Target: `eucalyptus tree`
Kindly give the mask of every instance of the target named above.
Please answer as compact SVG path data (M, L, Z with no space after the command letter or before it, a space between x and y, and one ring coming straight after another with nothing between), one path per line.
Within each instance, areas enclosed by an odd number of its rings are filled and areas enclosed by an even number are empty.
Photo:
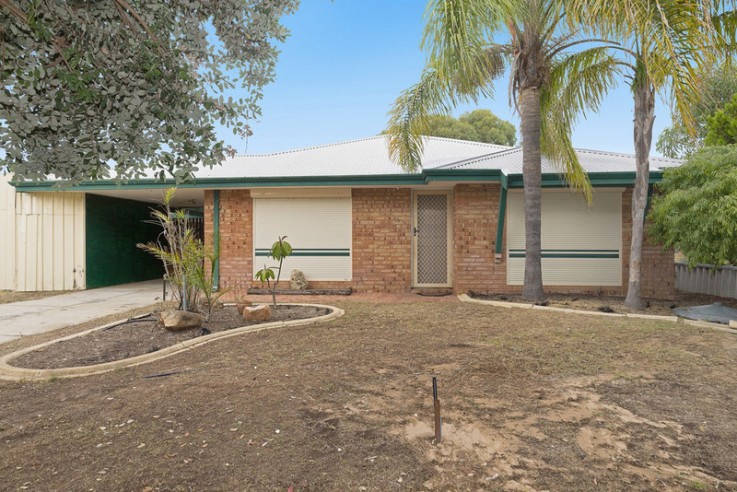
M588 36L585 30L569 22L570 2L561 0L432 0L428 6L422 46L430 53L419 83L402 92L391 111L388 128L390 153L404 169L413 170L420 166L423 143L422 136L432 115L448 113L460 103L494 95L492 81L510 71L510 101L520 114L523 157L526 250L523 298L530 300L544 299L541 262L541 166L543 154L560 169L571 186L582 191L590 198L590 185L573 149L570 135L577 116L586 109L596 109L618 70L617 62L606 49L608 42Z
M604 0L571 0L582 16L576 20L597 26L602 33L620 42L610 49L617 52L633 96L634 108L634 126L633 131L636 166L636 177L631 207L632 228L629 261L629 276L625 304L630 308L643 309L641 292L642 284L641 271L644 237L645 214L648 196L650 166L649 159L652 144L655 115L655 100L658 93L670 95L673 109L679 116L680 121L692 132L694 126L692 109L699 96L699 80L704 68L712 64L714 56L723 52L729 43L734 41L733 14L727 7L732 3L707 0L622 0L615 2Z
M0 149L0 173L13 172L16 179L41 179L50 174L62 179L77 180L107 177L132 178L151 170L162 176L185 177L198 166L219 164L228 150L215 132L216 123L231 127L235 133L249 133L248 122L259 115L263 86L275 79L276 43L285 40L288 32L280 23L281 17L294 11L299 0L63 0L0 0ZM234 100L228 96L236 90L244 96Z

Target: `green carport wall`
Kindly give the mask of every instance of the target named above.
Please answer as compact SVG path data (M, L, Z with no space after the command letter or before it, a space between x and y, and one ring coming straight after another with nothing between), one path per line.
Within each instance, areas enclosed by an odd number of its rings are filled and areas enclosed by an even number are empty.
M130 200L87 194L85 206L86 212L86 288L94 288L162 278L164 271L160 260L136 247L137 243L146 243L157 239L160 229L156 225L144 222L150 218L150 204Z

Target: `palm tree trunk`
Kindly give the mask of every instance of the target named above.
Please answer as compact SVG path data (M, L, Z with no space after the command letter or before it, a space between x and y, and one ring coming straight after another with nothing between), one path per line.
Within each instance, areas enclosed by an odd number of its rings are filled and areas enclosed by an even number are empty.
M539 89L532 87L528 87L520 90L519 96L523 157L524 206L525 210L525 260L524 283L522 296L524 300L537 301L544 299L541 262L541 118Z
M629 264L629 277L625 305L634 309L643 309L641 294L641 278L642 250L644 239L645 211L647 202L649 175L649 157L652 141L652 130L655 117L654 112L654 100L655 96L653 86L646 80L635 81L634 89L634 140L636 159L636 179L632 197L632 228Z

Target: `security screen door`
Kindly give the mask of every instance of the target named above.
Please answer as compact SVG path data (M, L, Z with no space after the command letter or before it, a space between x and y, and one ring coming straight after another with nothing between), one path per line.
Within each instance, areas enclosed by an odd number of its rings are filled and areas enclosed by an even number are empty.
M413 225L414 247L414 262L413 283L415 287L443 287L451 285L450 270L450 194L446 192L418 193L414 194L414 221Z

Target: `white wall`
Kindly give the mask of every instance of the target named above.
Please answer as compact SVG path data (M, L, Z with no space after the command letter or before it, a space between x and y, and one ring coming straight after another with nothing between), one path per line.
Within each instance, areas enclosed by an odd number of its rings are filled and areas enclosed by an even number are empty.
M15 290L16 282L15 251L15 189L9 185L10 176L0 176L0 290Z
M594 188L592 204L588 205L583 197L566 190L542 190L542 275L544 285L593 286L620 286L622 282L622 189ZM524 278L524 258L525 242L524 219L524 193L515 191L508 194L507 233L507 284L512 285L522 285Z
M352 203L349 190L313 192L307 191L297 192L286 190L266 191L251 192L254 197L253 206L254 270L258 272L263 266L272 267L277 265L273 259L263 256L279 236L285 236L294 249L294 254L284 261L282 278L288 279L292 269L302 270L308 281L349 281L352 277Z
M71 290L85 288L85 201L83 193L64 192L18 193L8 183L10 178L6 176L0 179L0 288L7 290L31 291Z

